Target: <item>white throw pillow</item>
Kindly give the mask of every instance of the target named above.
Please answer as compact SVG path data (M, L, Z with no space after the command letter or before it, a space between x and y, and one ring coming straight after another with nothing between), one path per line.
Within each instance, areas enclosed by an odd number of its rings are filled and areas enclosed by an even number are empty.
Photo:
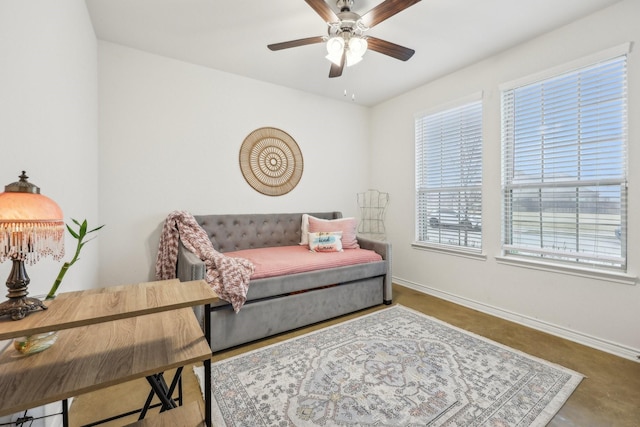
M301 231L301 240L299 244L300 245L308 245L309 219L309 215L307 214L303 214L302 216Z
M342 232L318 232L316 233L308 233L308 237L309 247L312 252L342 252Z

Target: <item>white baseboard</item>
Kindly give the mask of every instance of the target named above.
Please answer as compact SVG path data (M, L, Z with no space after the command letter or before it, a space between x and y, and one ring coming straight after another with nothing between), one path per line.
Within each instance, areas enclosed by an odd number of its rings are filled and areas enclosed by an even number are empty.
M411 289L466 307L516 323L599 350L627 359L640 363L640 349L635 349L585 334L569 329L526 316L453 294L446 292L421 284L405 280L394 276L393 282Z

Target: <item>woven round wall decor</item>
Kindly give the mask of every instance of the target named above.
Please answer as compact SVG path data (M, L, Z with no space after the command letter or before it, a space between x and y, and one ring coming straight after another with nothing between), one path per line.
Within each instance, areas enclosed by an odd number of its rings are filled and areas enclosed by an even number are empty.
M278 196L288 193L297 185L301 178L303 170L303 159L302 154L295 140L289 134L279 129L266 127L257 129L250 133L243 142L240 151L239 160L242 173L248 184L260 193L271 196Z

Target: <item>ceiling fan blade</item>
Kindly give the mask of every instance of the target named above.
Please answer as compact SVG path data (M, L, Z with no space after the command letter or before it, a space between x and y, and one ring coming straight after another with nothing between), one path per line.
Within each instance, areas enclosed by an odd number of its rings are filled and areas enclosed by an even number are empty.
M340 64L338 65L332 62L330 70L329 77L330 78L340 77L342 74L346 60L346 50L344 50L341 59Z
M267 46L270 50L275 51L290 48L302 46L311 44L320 43L324 42L324 37L320 36L314 36L316 37L311 37L283 42L279 43L271 44Z
M420 1L421 0L386 0L366 13L361 18L361 22L365 25L370 28L374 26Z
M403 61L406 61L412 57L415 52L415 50L404 47L384 40L373 37L367 37L368 49L384 54Z
M324 0L305 0L308 5L326 22L337 22L340 20L335 13Z

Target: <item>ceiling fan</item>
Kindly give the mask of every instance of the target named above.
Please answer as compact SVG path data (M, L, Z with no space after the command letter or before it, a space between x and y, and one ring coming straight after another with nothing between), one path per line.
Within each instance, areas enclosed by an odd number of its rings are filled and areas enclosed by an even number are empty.
M267 45L270 50L274 51L307 45L326 42L328 54L327 58L332 62L329 74L330 78L341 76L345 65L350 66L360 61L367 48L403 61L410 59L416 51L375 37L364 35L369 29L396 14L419 2L421 0L386 0L361 16L351 10L354 0L337 0L336 4L340 11L337 15L324 0L304 0L328 24L328 35L311 37Z

